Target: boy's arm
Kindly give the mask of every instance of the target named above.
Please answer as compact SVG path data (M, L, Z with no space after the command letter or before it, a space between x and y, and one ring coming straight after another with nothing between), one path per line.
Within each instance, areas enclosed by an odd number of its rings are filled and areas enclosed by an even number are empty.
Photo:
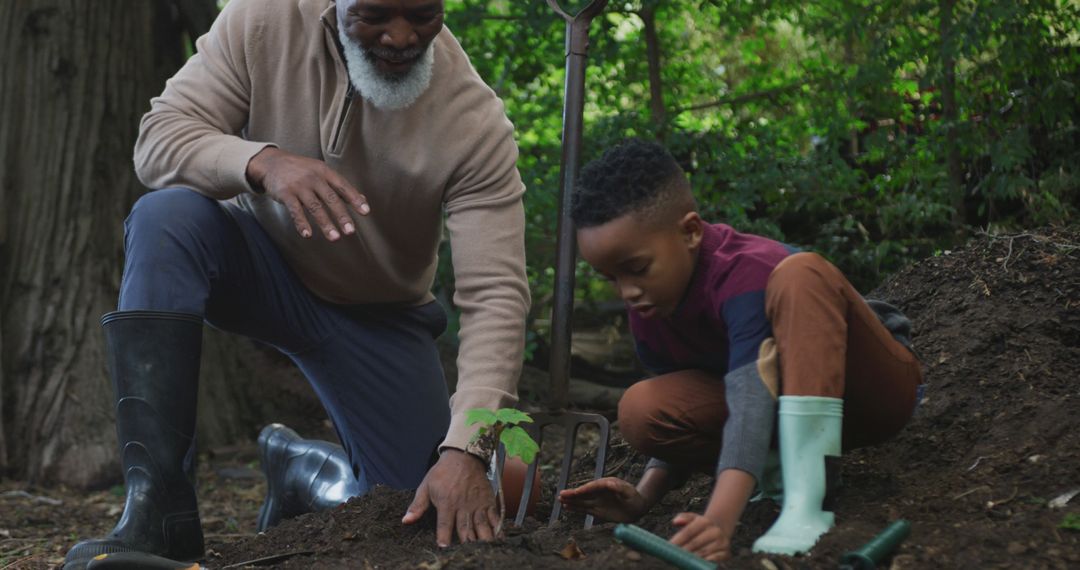
M724 424L722 445L714 488L704 514L680 513L672 522L681 528L670 541L714 562L730 558L731 538L743 511L764 468L772 433L776 402L758 370L758 356L762 344L772 333L764 312L764 292L756 291L736 296L726 301L720 310L726 326L729 344L729 371L725 376L725 394L727 401L728 417Z
M733 297L725 302L721 310L728 331L729 347L729 371L725 376L725 392L729 415L724 427L721 455L717 467L718 474L730 469L742 470L756 480L760 479L768 453L776 411L776 400L765 384L757 366L758 353L762 344L772 333L765 314L764 291L754 291Z
M718 474L714 488L704 514L722 529L728 536L732 535L744 509L751 496L755 486L755 478L744 471L737 469L727 469Z
M636 486L638 493L643 497L645 509L642 515L662 499L667 492L681 484L685 478L681 480L679 475L672 470L669 465L659 462L655 464L651 461L647 467Z

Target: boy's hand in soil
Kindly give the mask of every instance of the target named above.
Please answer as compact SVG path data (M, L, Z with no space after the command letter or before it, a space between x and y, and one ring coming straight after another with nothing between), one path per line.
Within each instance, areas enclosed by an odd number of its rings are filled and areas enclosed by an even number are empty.
M589 514L607 521L616 522L634 522L646 513L649 505L638 489L628 482L614 477L604 477L575 488L563 490L558 497L564 508L570 511Z
M439 460L428 472L418 489L402 521L406 525L419 521L430 505L434 504L437 513L436 541L441 548L450 545L455 532L462 543L478 540L488 541L493 539L499 516L491 484L486 476L486 469L479 457L454 449L447 449L441 453Z
M709 561L718 562L731 558L731 538L745 506L755 486L755 478L747 472L736 469L725 469L718 474L706 511L703 515L686 512L676 515L672 523L681 529L669 540L672 544L679 546Z
M688 512L684 512L675 516L672 523L681 529L670 539L671 543L697 555L710 562L720 562L731 558L731 537L732 533L717 522L712 520L706 516Z

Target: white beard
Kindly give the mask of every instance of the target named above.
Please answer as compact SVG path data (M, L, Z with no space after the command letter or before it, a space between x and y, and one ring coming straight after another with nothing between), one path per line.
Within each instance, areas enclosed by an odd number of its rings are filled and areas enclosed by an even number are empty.
M410 69L402 75L389 75L379 71L360 44L347 36L339 22L339 36L344 52L348 74L351 82L361 96L369 101L377 108L391 110L405 108L414 103L429 87L433 72L434 54L434 42L430 43Z

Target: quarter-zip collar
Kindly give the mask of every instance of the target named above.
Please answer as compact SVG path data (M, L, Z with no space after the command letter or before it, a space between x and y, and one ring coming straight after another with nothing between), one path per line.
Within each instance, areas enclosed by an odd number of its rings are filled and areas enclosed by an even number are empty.
M340 40L338 30L338 21L335 1L330 3L320 16L320 21L333 49L330 49L335 62L335 67L339 78L343 78L345 83L345 91L328 149L329 153L335 156L340 154L351 109L356 93L355 89L349 77L343 47Z

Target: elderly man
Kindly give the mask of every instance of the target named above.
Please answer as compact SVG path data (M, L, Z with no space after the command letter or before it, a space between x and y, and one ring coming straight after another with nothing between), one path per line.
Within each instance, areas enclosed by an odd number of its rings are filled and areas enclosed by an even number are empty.
M464 452L472 431L463 423L466 409L514 405L523 344L523 323L529 300L524 268L522 185L516 166L517 151L501 100L480 79L457 41L443 25L443 1L437 0L231 0L186 65L170 80L143 120L134 158L140 180L154 191L138 200L125 224L126 259L118 309L103 319L127 494L124 515L108 537L80 542L68 554L65 568L80 568L99 553L137 551L184 560L198 560L205 552L191 475L202 323L271 344L297 362L323 403L344 447L301 439L283 426L269 426L259 438L271 490L259 521L263 528L300 510L335 504L376 484L418 489L402 522L415 523L432 504L437 511L436 543L491 539L497 515L483 458ZM456 282L455 304L461 309L459 384L449 399L433 339L445 329L446 316L431 294L445 212Z

